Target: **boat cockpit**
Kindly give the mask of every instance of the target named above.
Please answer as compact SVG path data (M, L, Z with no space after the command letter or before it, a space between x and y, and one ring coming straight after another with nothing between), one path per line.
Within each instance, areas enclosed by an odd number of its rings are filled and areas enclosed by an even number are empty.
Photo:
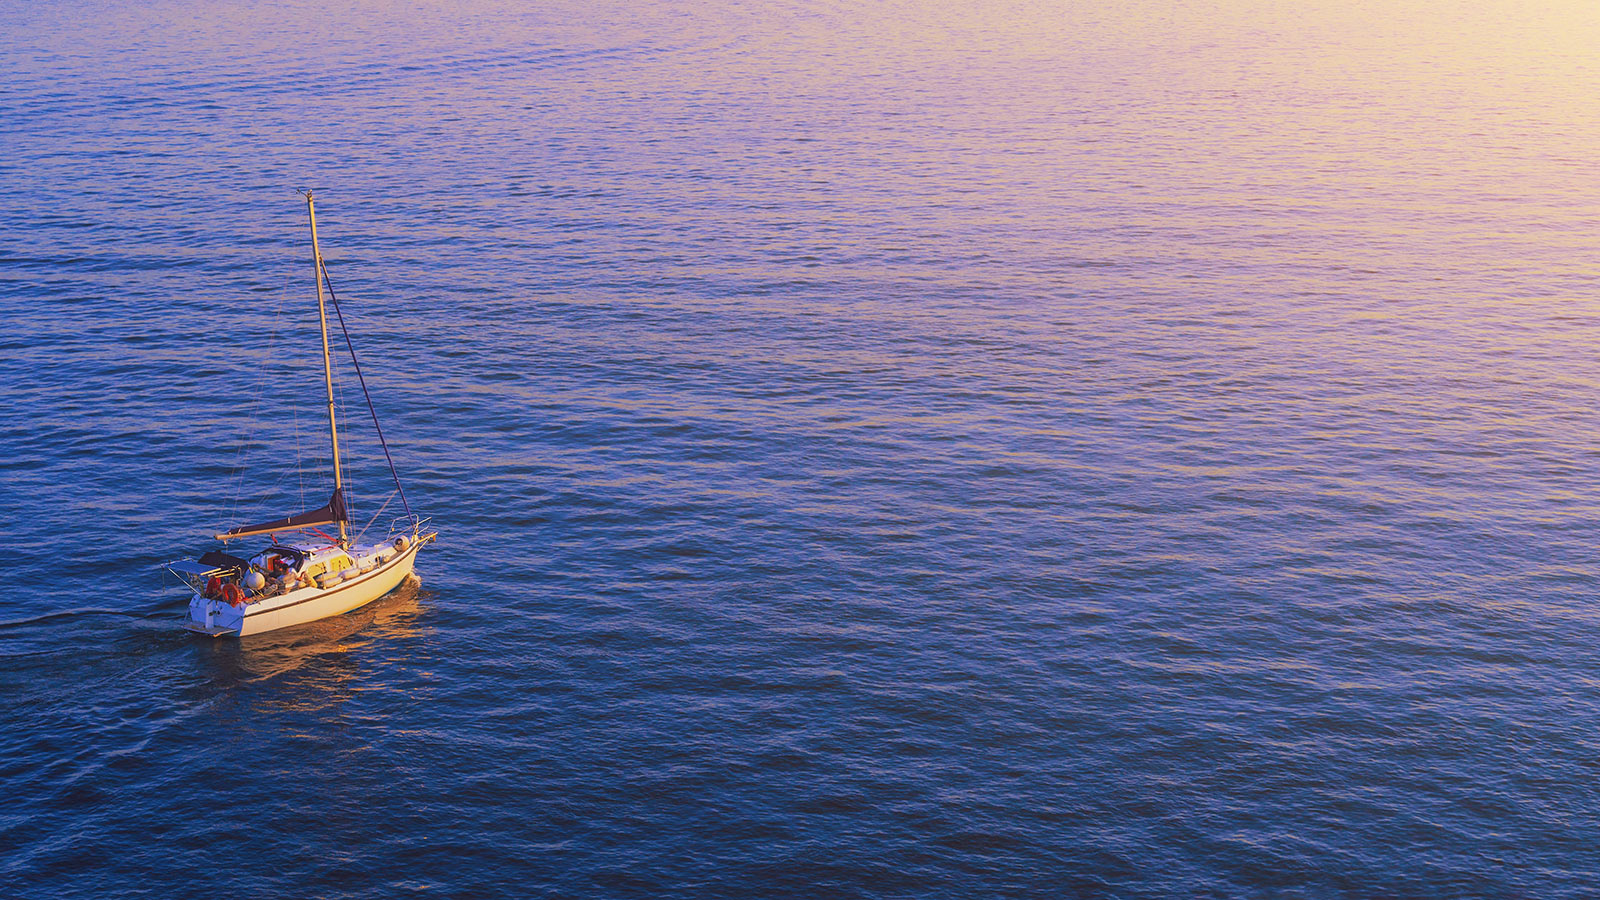
M223 601L235 606L241 606L304 588L326 589L369 572L387 562L409 545L405 537L392 543L386 542L364 548L344 548L336 545L303 546L275 543L247 560L218 550L209 551L197 560L182 560L167 564L166 568L181 579L202 599Z

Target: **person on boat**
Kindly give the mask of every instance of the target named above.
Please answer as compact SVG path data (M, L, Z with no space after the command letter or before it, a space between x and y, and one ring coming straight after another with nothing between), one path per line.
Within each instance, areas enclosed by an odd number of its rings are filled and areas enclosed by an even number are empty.
M223 582L220 576L214 574L206 584L201 596L210 599L216 599L220 597L223 589Z

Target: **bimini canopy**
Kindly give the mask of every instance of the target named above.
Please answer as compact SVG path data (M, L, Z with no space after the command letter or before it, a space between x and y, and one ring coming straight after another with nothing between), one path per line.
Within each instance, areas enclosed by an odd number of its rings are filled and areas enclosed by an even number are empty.
M231 572L236 575L241 574L249 570L250 566L249 562L245 560L220 551L212 550L201 556L198 561L201 567L207 567L208 571L194 574L203 574L207 575Z
M180 578L186 580L199 579L203 580L213 576L241 574L249 568L248 562L220 551L209 551L197 560L183 559L164 564L164 568Z
M279 519L256 524L238 527L221 534L216 535L217 539L225 541L236 538L294 530L349 521L342 490L336 490L326 505L318 509Z

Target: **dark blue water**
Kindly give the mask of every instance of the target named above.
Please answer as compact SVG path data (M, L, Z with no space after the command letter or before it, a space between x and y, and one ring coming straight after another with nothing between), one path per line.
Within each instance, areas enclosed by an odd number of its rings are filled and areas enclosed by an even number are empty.
M0 894L9 897L1584 897L1600 882L1600 547L1600 245L1597 20L1586 8L1197 5L544 6L0 4L0 799ZM412 505L442 532L418 564L422 582L349 616L242 641L205 642L179 630L185 599L158 571L226 526L321 504L329 483L308 237L299 187L316 187L323 247ZM357 527L399 513L348 363L339 370Z

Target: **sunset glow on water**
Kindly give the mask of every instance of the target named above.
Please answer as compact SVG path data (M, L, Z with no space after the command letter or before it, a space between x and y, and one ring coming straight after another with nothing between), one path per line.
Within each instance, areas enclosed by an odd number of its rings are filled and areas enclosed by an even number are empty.
M8 897L1585 897L1600 879L1600 542L1600 7L1586 3L1275 3L953 4L0 5L0 524L0 895ZM242 641L204 641L179 630L187 599L158 570L224 528L323 504L330 488L304 187L315 187L321 243L410 501L441 531L413 586L350 615ZM355 527L380 513L388 477L351 370L338 368Z

